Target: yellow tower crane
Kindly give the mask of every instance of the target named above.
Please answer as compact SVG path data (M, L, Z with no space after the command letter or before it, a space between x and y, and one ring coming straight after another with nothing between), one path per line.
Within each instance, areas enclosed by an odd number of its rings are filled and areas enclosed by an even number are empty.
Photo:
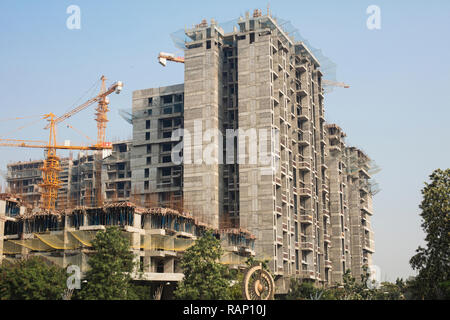
M107 116L109 101L107 96L113 92L120 93L123 86L122 82L118 81L106 90L105 83L106 79L103 75L101 78L102 84L100 92L97 96L87 101L81 105L57 118L53 113L43 115L43 118L49 122L45 129L50 129L48 145L35 144L42 141L32 140L0 139L0 146L31 148L42 148L46 149L46 158L42 169L43 175L43 183L40 184L42 197L42 208L48 210L54 210L56 204L57 192L60 187L59 172L61 171L60 164L60 159L56 153L56 149L75 150L88 150L101 151L107 149L112 149L112 144L105 142L105 134L106 124L108 121ZM56 125L88 107L95 102L99 102L96 110L98 134L96 144L89 146L74 146L58 145L56 139Z

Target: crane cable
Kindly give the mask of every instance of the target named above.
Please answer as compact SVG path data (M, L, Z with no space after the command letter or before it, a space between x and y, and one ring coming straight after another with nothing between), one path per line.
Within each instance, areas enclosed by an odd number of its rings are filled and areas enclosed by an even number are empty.
M76 132L80 135L84 136L86 138L95 144L96 142L87 135L80 130L76 128L69 124L67 124L67 128L73 129Z
M29 119L31 118L42 117L42 115L34 115L34 116L18 117L10 118L6 118L0 119L0 122L4 122L18 120Z
M42 115L34 115L36 116L18 117L16 118L0 119L0 122L4 122L9 121L26 119L38 117L41 117L38 120L31 122L19 127L8 133L0 136L0 138L4 138L6 135L14 133L34 124L41 120ZM87 95L88 93L93 92L98 88L101 80L96 80L92 86L83 94L79 97L77 101L76 101L72 104L71 108L80 101L83 97Z
M75 101L67 110L64 114L69 112L76 106L74 105L78 105L79 103L84 97L89 95L89 96L93 94L93 92L97 91L98 88L101 80L96 80L92 86Z
M34 121L26 124L8 133L9 134L11 134L19 131L40 121L43 119L38 119ZM6 135L7 134L0 136L0 138L4 138Z

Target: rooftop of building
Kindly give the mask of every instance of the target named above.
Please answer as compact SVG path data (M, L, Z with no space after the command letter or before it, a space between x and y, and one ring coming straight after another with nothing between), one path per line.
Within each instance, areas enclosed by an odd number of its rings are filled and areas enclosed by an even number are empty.
M336 124L326 124L325 127L326 129L331 130L335 130L339 133L341 137L346 137L346 135L342 128Z
M159 96L184 92L184 83L180 83L182 84L176 84L172 85L153 88L142 89L133 91L133 100L146 98L149 97L155 96Z
M365 152L358 148L353 146L349 147L346 148L352 152L356 152L358 156L358 158L360 158L366 161L370 161L371 160L370 158Z

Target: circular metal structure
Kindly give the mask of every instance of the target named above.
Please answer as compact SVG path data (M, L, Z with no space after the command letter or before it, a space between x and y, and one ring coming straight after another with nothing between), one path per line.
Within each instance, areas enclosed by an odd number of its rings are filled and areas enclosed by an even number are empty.
M274 297L274 292L275 288L274 281L270 273L263 269L262 265L257 265L252 267L247 270L244 276L243 287L243 293L244 299L249 300L272 300Z

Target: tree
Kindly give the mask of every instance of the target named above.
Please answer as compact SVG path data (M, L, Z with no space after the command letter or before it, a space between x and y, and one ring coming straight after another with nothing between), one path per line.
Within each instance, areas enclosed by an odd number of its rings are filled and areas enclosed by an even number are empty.
M230 300L244 300L243 293L244 273L242 270L231 270L231 278L236 280L232 280L232 285L230 289Z
M450 299L448 286L450 269L450 169L442 170L437 168L430 176L430 183L425 183L425 187L422 191L423 199L420 205L422 221L421 225L426 234L425 240L426 244L425 248L420 247L416 250L416 254L410 259L410 263L413 269L418 271L418 275L415 279L413 285L417 294L416 298L433 299Z
M370 275L367 266L364 265L360 283L351 274L350 270L347 270L344 274L342 283L330 288L318 288L311 282L301 282L298 280L292 280L290 288L286 298L290 300L404 300L410 289L409 284L404 282L402 279L397 279L395 283L383 282L378 289L376 288L370 288L368 279Z
M372 300L376 298L377 290L368 287L368 280L370 275L367 266L363 266L363 272L361 275L361 281L359 282L352 276L350 270L346 271L343 276L343 281L342 285L338 286L334 292L334 296L339 300Z
M42 257L32 257L17 262L10 265L3 264L0 268L0 299L5 300L58 300L62 299L62 295L66 286L67 275L65 270L55 265L49 265Z
M319 290L315 287L313 283L305 281L301 281L297 279L292 279L291 281L289 290L287 296L286 294L286 299L289 300L308 300L315 296L318 291Z
M174 293L177 299L210 300L217 300L230 299L232 296L231 283L232 277L227 267L219 262L223 252L219 240L215 238L211 231L207 231L204 236L196 240L195 244L186 250L181 261L181 265L184 275L184 279L179 283L177 288Z
M400 283L398 281L394 284L395 283L386 282L382 282L379 289L375 290L374 297L375 300L404 300L404 297L402 291L402 286L398 284Z
M99 231L92 243L92 247L95 252L88 261L90 268L87 272L85 280L88 282L83 287L80 293L80 298L88 300L119 300L132 299L136 298L131 283L131 275L134 270L135 266L133 253L130 250L130 245L128 240L122 236L120 229L116 227L109 227L104 231Z

